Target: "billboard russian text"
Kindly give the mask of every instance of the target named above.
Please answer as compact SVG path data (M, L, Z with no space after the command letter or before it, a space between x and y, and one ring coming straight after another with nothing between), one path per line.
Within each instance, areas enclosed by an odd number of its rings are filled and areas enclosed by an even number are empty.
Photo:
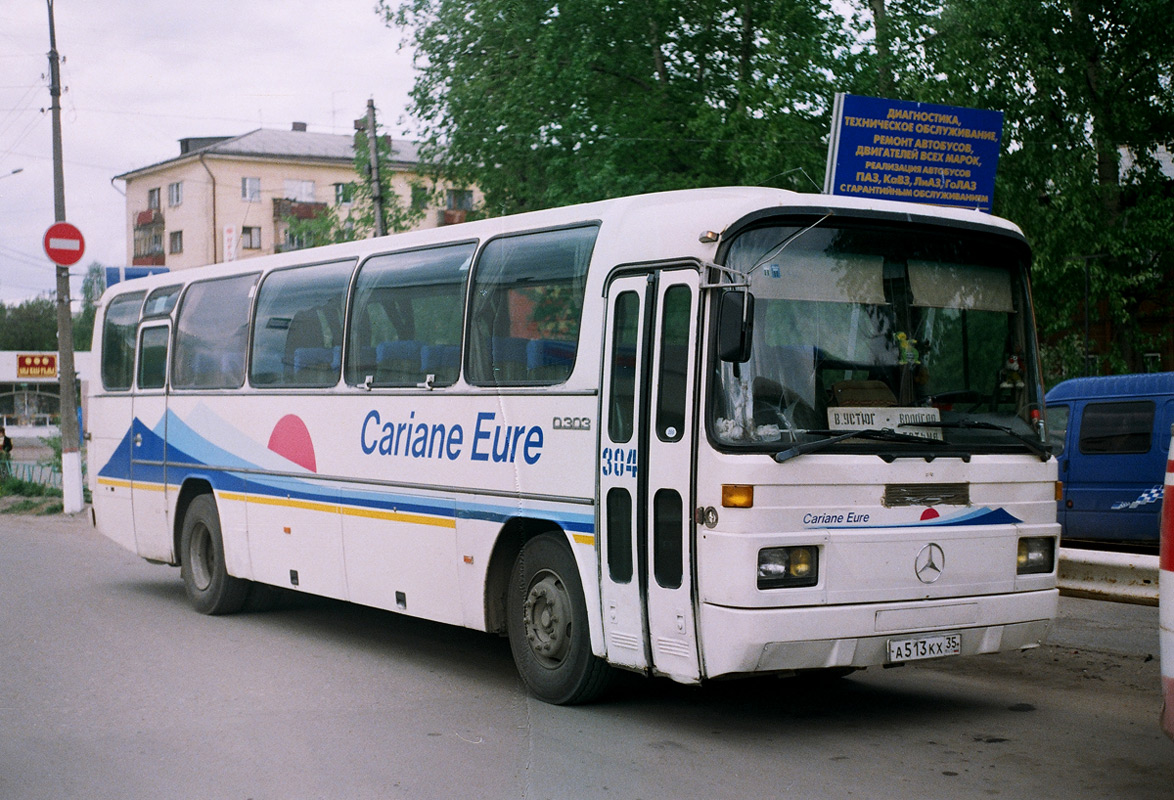
M1003 112L851 95L837 93L824 189L826 193L973 208L989 213L991 209L1003 122Z

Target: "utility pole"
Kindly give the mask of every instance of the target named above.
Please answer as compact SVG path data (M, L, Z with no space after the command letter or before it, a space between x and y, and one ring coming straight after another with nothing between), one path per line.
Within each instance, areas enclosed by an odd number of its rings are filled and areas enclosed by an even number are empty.
M63 513L78 513L84 508L76 397L76 380L68 266L57 265L56 280L60 400L60 430L62 454ZM60 108L61 89L58 53L56 49L53 0L46 0L48 8L50 45L49 58L54 174L55 221L66 222Z
M383 208L383 194L379 166L375 114L375 108L373 98L369 98L367 104L366 126L369 152L369 167L371 174L372 199L375 216L375 235L380 237L387 234Z

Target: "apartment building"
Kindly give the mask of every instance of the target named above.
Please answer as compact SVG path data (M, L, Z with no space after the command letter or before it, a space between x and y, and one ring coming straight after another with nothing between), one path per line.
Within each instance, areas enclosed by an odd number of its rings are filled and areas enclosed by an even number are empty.
M115 176L126 184L127 263L136 266L164 266L175 270L296 249L299 243L290 239L288 220L348 210L359 175L355 171L354 137L346 135L309 132L305 123L293 123L291 130L258 129L235 137L199 137L182 139L178 157ZM460 222L481 198L474 188L443 186L439 204L430 205L417 228L427 228ZM405 140L393 141L392 188L405 206L413 201L411 181L418 176L420 164L416 144Z

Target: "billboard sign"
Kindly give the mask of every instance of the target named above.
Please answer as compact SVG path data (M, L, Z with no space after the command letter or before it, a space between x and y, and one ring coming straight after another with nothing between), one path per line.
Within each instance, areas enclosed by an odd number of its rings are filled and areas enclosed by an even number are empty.
M58 376L57 353L37 353L31 354L17 353L17 369L16 376L17 380L30 380L47 379L56 380Z
M978 209L990 213L1003 124L1003 112L869 97L838 93L835 102L824 191L831 194L925 203Z

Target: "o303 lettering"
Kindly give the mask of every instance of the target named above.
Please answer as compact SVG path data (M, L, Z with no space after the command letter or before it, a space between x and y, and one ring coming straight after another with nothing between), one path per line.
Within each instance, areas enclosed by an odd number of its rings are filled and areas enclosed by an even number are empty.
M600 460L601 474L606 477L621 477L628 475L635 477L637 473L637 450L633 448L608 447L602 450Z

